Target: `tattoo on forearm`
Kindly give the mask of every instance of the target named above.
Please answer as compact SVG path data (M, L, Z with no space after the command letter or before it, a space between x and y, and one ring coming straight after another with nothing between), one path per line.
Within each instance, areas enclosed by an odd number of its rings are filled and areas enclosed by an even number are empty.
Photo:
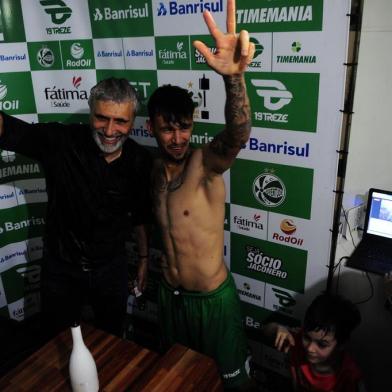
M239 148L248 140L251 128L251 123L250 116L251 116L249 100L246 91L245 83L242 76L230 76L224 78L226 90L226 103L225 107L226 129L213 140L210 145L215 154L222 156L227 155L232 148Z

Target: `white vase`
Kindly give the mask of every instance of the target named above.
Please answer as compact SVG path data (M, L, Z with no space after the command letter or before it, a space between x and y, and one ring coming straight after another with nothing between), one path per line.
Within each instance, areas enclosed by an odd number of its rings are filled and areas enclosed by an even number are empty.
M70 358L69 369L71 384L73 392L98 392L99 388L99 383L96 365L92 355L84 343L81 331L80 324L71 328L73 342L73 346Z

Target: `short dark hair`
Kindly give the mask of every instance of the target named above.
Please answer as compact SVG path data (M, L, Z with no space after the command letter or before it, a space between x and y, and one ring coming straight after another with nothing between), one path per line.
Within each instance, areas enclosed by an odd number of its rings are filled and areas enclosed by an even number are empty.
M112 77L99 81L95 86L91 88L88 102L90 109L93 109L96 101L112 101L120 103L125 102L134 102L134 108L136 114L139 104L136 90L130 85L128 80L124 78L116 78Z
M345 343L349 338L352 331L361 323L361 317L358 309L352 302L339 295L325 293L316 297L306 311L304 321L304 331L308 332L316 330L317 331L321 330L327 333L334 333L336 339L338 344Z
M149 99L147 106L149 116L152 121L156 115L160 115L168 122L180 122L185 118L193 117L195 105L188 91L182 88L168 84L169 85L164 85L156 89Z

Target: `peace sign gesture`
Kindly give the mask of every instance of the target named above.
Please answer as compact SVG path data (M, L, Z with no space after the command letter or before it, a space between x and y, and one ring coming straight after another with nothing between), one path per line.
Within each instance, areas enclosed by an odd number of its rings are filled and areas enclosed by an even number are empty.
M249 34L246 30L242 30L239 34L236 34L236 17L235 0L227 0L227 18L226 22L227 30L227 34L220 31L209 11L204 11L203 16L210 33L215 40L216 48L216 52L212 53L206 45L200 41L194 41L193 45L206 59L208 65L218 73L222 75L230 75L241 74L245 71L247 66L251 61L255 51L255 47L253 43L249 42Z

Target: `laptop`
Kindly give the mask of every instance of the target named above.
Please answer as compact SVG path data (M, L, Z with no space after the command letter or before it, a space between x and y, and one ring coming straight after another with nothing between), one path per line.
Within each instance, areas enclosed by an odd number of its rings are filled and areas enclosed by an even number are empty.
M347 261L346 266L357 269L383 275L387 272L392 271L392 191L389 191L371 188L369 192L363 236L361 241Z

